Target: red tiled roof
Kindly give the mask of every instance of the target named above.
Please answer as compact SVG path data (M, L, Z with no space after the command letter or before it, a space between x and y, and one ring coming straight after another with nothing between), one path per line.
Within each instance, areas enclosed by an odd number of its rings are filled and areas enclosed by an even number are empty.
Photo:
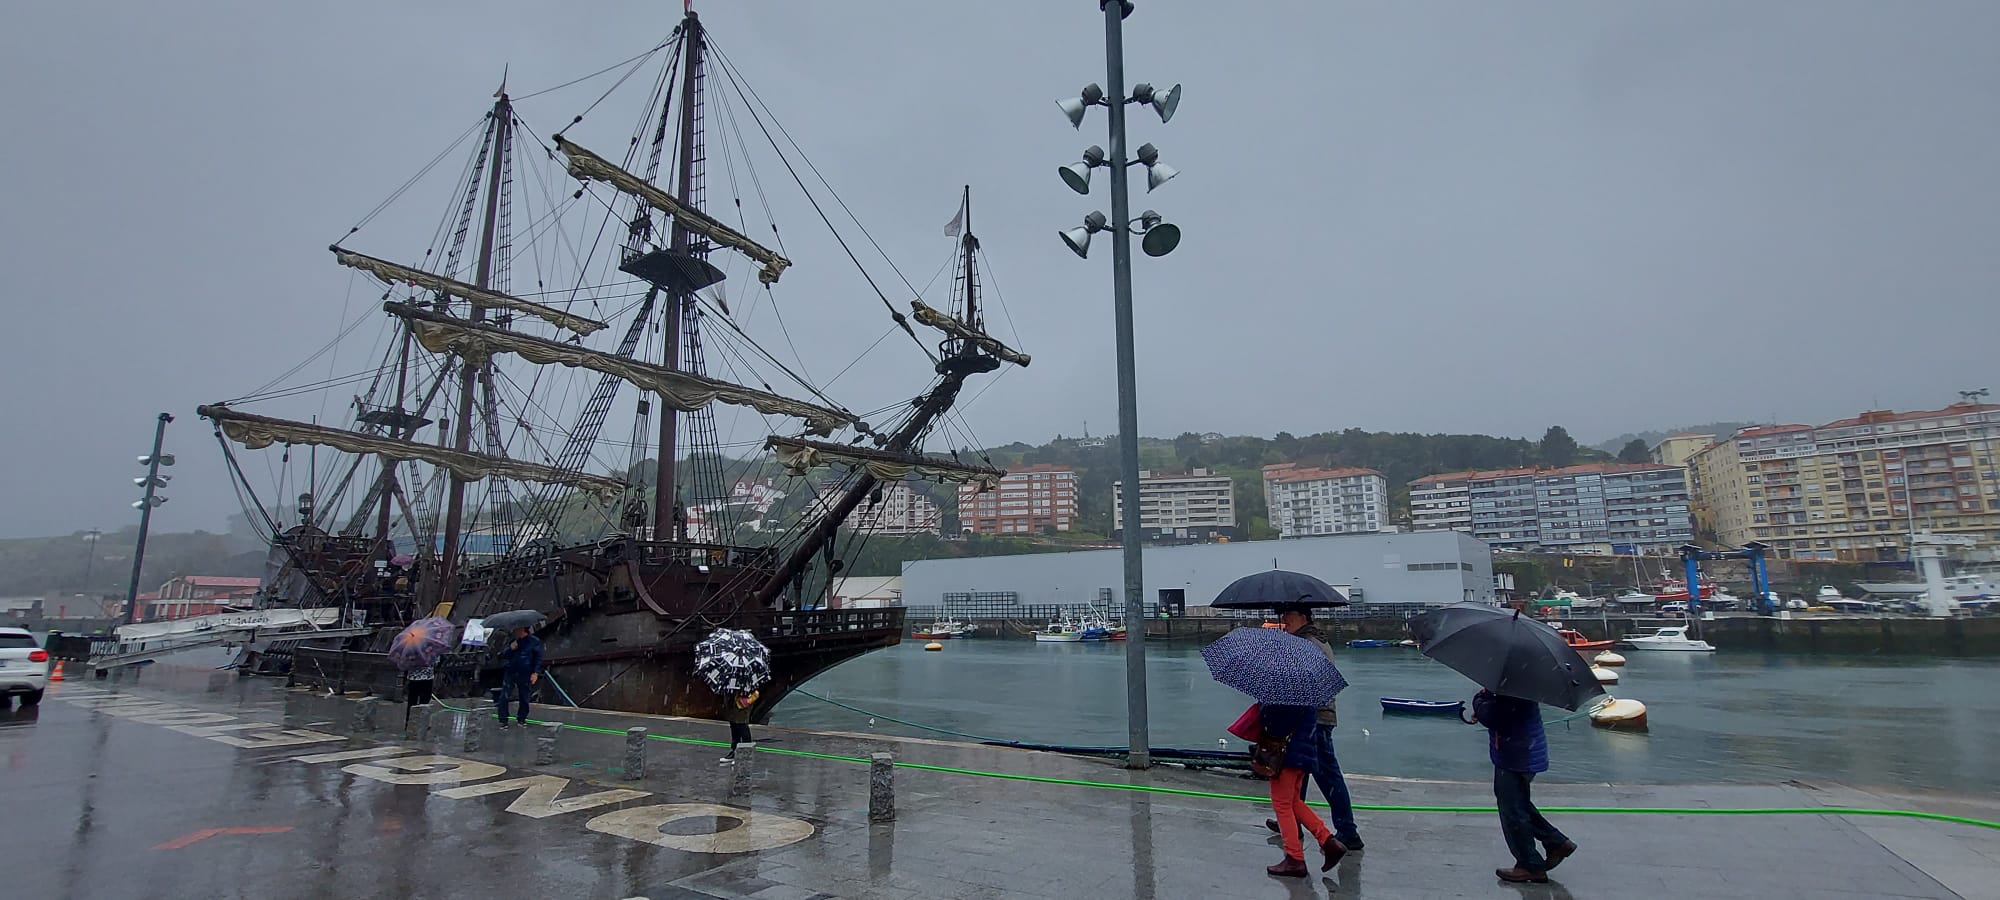
M1379 471L1367 468L1349 467L1330 469L1304 467L1289 463L1264 466L1264 480L1276 483L1287 483L1372 475L1381 476Z
M1812 426L1796 424L1788 424L1784 425L1758 426L1742 429L1735 433L1733 437L1738 438L1790 433L1813 430Z
M1898 413L1890 410L1876 410L1864 412L1857 416L1839 420L1825 424L1821 428L1841 428L1867 424L1876 424L1938 417L1952 415L2000 410L2000 405L1965 403L1956 403L1939 410L1924 410Z

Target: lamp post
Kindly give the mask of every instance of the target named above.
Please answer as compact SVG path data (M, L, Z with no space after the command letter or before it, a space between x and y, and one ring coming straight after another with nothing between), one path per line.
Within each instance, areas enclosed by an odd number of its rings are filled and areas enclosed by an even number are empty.
M157 495L156 491L164 487L171 477L160 474L160 468L174 465L176 459L171 455L162 453L165 427L174 419L171 414L163 412L157 416L155 436L151 453L137 460L147 467L147 475L134 479L135 485L145 488L142 499L132 504L141 514L133 565L123 617L123 624L132 624L135 620L136 604L151 513L154 508L166 502L168 498Z
M1074 127L1079 128L1090 105L1105 106L1109 115L1109 153L1094 145L1086 150L1081 161L1058 168L1063 181L1079 194L1089 194L1092 169L1110 168L1111 217L1095 211L1086 216L1082 225L1058 233L1077 255L1086 258L1092 234L1111 231L1114 274L1114 306L1119 412L1119 455L1123 497L1121 535L1124 576L1128 710L1128 768L1149 768L1150 756L1144 643L1145 631L1136 385L1129 237L1135 231L1143 235L1142 250L1154 258L1170 253L1179 242L1180 230L1149 209L1134 222L1130 214L1125 170L1133 164L1146 166L1149 192L1177 175L1175 169L1160 162L1158 149L1147 143L1129 160L1126 148L1125 105L1139 102L1151 106L1164 123L1170 120L1180 100L1180 85L1157 91L1149 84L1137 84L1127 97L1123 79L1122 20L1134 10L1132 0L1098 0L1105 22L1108 95L1100 85L1087 85L1077 98L1057 102Z

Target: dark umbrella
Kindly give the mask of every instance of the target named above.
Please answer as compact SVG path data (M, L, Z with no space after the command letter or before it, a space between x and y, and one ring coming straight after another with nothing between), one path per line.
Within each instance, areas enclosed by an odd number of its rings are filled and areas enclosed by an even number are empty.
M1246 693L1262 704L1321 707L1347 685L1345 679L1316 643L1281 630L1251 627L1235 629L1201 650L1212 676L1216 681Z
M725 696L749 693L771 679L770 651L748 631L720 629L696 645L695 671L716 692Z
M1223 589L1210 605L1222 609L1268 609L1282 606L1335 607L1348 605L1348 600L1323 580L1307 574L1274 569L1239 578Z
M416 621L398 633L387 653L388 659L401 671L406 672L431 666L452 647L453 639L453 625L449 620L439 617L431 617Z
M1461 603L1439 608L1410 621L1409 626L1423 653L1460 673L1491 692L1577 711L1588 700L1604 693L1585 660L1552 627L1511 610L1474 603Z

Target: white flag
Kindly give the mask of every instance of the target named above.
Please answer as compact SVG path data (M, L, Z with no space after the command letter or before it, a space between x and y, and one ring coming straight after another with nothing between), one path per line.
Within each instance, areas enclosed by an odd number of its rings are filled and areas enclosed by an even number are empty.
M962 225L965 211L963 205L948 224L945 229L945 236L955 238L960 236L962 229Z

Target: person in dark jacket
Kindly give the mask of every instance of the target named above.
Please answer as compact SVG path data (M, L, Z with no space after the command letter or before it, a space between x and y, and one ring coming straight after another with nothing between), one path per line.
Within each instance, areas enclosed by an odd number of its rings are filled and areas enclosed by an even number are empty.
M518 700L517 724L526 725L531 691L536 684L543 666L543 643L526 627L517 627L514 631L515 637L503 653L503 683L495 698L501 727L506 728L511 700Z
M1317 783L1329 806L1328 823L1348 851L1358 851L1364 848L1354 817L1350 793L1334 749L1333 730L1337 724L1336 702L1331 698L1317 711L1316 766L1311 772L1311 780ZM1308 606L1279 607L1279 623L1290 633L1312 640L1329 660L1333 661L1333 652L1328 639L1314 624ZM1279 823L1274 818L1265 824L1273 832L1279 831ZM1310 784L1302 779L1300 786L1302 798Z
M1326 856L1321 871L1331 870L1348 850L1302 799L1305 780L1318 766L1317 709L1305 706L1275 706L1266 704L1260 707L1260 723L1266 740L1282 737L1288 738L1282 766L1271 782L1270 794L1286 857L1278 864L1267 867L1267 874L1301 878L1307 874L1300 826L1312 834Z
M1494 790L1503 834L1516 865L1495 870L1501 880L1514 883L1548 881L1547 872L1576 851L1578 846L1544 818L1532 801L1530 791L1533 777L1548 769L1548 750L1538 704L1531 700L1501 696L1482 689L1473 699L1473 720L1489 730L1489 757L1495 769Z
M730 724L730 747L728 753L719 761L724 765L734 765L738 747L747 744L754 746L755 742L750 726L752 715L752 708L759 698L760 692L753 690L747 693L730 695L726 700L725 719Z

